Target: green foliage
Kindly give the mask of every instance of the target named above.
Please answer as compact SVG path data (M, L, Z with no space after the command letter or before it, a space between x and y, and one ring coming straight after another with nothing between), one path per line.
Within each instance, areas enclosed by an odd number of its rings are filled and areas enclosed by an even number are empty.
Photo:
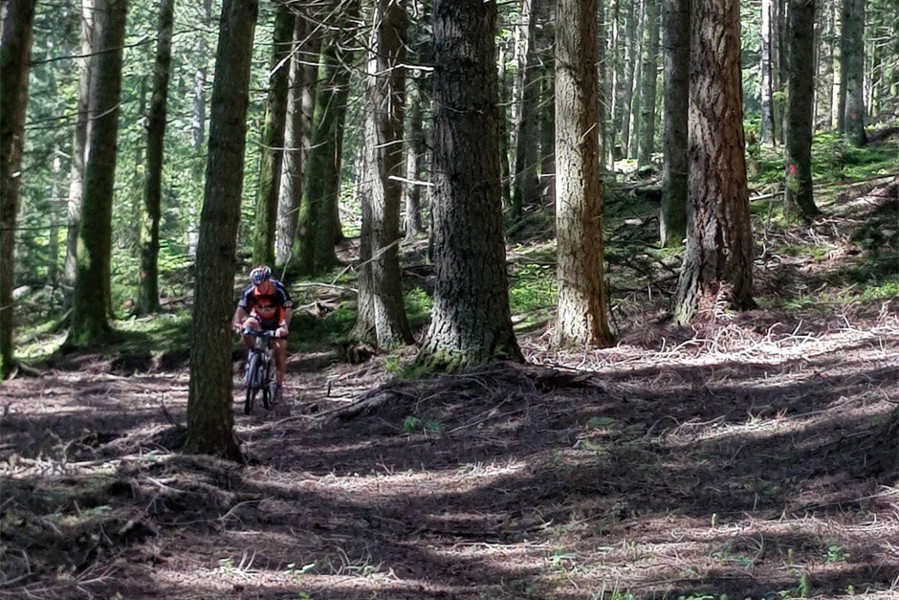
M848 561L849 555L839 546L831 543L828 547L825 557L825 562L829 564L833 564Z
M415 287L407 290L404 294L404 306L408 321L411 327L416 328L426 323L429 319L433 303L431 299L423 289Z
M403 431L407 434L412 434L420 431L427 434L438 434L444 432L444 425L435 419L422 419L413 415L409 415L403 419Z
M538 263L513 264L509 270L510 302L511 310L513 314L529 313L541 310L554 305L556 292L554 264Z

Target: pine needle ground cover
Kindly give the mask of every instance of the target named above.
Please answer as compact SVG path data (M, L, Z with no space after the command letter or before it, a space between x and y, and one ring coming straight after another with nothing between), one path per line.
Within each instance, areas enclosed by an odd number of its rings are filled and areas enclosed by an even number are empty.
M514 310L527 366L498 364L455 376L397 378L410 355L377 356L360 364L349 363L330 330L297 346L290 358L285 392L290 414L237 416L237 431L250 462L246 466L180 454L189 376L185 353L145 353L155 333L131 333L142 350L85 353L40 366L39 377L19 377L0 386L0 562L0 598L335 599L663 599L896 598L899 590L899 321L897 237L899 184L887 180L841 188L821 204L828 217L802 228L781 228L763 200L755 206L757 310L736 314L711 306L691 328L676 328L660 317L674 284L672 256L650 251L609 271L617 344L609 349L556 354L547 350L543 270L551 255L540 243L511 251L512 279L521 281ZM302 319L348 327L344 291L332 287L308 302ZM609 223L609 239L653 239L655 223L641 219ZM179 319L158 319L166 340L184 339L171 328ZM426 282L426 268L410 266Z

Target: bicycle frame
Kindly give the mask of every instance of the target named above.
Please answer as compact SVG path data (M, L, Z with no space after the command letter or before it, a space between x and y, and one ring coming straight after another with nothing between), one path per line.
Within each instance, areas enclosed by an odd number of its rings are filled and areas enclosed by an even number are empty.
M255 337L256 343L253 348L249 349L245 378L246 392L244 411L247 415L251 414L255 399L261 390L263 405L267 410L272 409L275 401L275 391L274 387L276 382L273 376L275 367L272 353L271 340L278 339L274 332L265 330L255 331L246 328L242 333Z

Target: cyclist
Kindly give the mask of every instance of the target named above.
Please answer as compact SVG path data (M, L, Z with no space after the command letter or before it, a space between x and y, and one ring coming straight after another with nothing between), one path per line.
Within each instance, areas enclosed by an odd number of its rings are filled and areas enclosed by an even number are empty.
M293 303L284 285L273 277L269 266L261 265L251 269L249 276L250 283L242 292L232 319L232 328L239 334L248 329L252 331L274 331L275 336L271 341L276 374L276 381L274 401L280 401L284 378L288 329L293 310ZM251 335L243 335L243 341L248 350L255 346L255 338Z

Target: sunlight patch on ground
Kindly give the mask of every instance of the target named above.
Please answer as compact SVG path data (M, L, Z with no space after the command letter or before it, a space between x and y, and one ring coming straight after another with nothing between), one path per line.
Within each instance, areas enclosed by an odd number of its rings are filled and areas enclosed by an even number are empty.
M416 490L416 495L420 497L444 495L449 489L455 493L476 490L501 477L513 476L524 472L529 468L529 464L523 461L508 461L503 463L480 463L458 467L455 471L442 471L437 477L434 470L381 473L373 472L366 474L355 473L349 477L332 474L311 481L310 489L335 489L352 492L363 492L383 498L405 497L411 488Z

